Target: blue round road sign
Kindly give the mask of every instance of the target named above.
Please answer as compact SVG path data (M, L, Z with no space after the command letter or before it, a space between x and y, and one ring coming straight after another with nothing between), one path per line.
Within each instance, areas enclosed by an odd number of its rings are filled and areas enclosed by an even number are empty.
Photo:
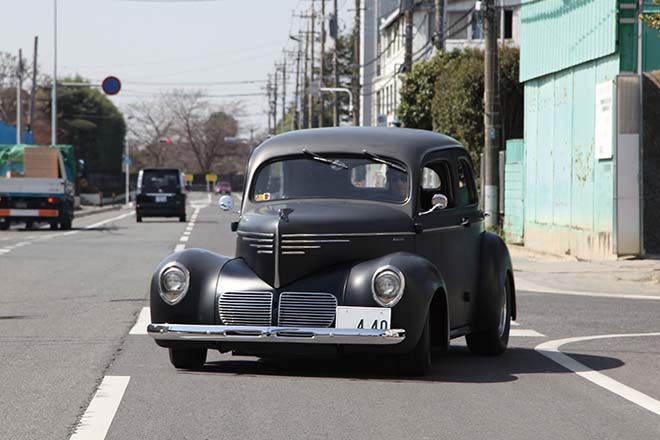
M102 88L104 92L108 95L116 95L121 89L121 82L117 77L113 76L108 76L103 80L102 84Z

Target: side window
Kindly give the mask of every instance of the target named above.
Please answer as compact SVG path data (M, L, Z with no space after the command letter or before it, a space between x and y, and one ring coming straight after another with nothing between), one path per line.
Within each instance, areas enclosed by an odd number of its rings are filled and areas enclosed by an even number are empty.
M474 178L471 166L468 160L464 158L459 158L457 163L458 185L458 192L457 196L459 204L462 206L476 204L478 200Z
M448 208L455 206L453 196L451 181L451 176L449 164L446 160L440 160L426 164L422 170L420 186L420 211L428 211L432 206L431 202L433 195L439 193L444 195L449 199Z

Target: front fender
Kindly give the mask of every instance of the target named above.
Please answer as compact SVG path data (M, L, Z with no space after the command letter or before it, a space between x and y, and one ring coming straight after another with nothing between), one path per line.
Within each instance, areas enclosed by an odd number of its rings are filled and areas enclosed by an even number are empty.
M427 260L417 255L404 252L396 252L379 258L355 264L351 269L348 277L341 304L349 306L380 307L373 297L371 283L373 275L380 267L389 265L397 267L403 273L405 280L405 286L404 293L401 299L392 309L391 328L402 328L406 330L406 340L397 346L397 350L402 352L411 350L419 339L424 328L431 303L436 294L444 296L442 299L446 305L446 287L442 275L435 266ZM442 325L449 327L448 317L445 312L443 317L432 316L432 319L444 319Z
M150 289L151 323L179 323L214 324L214 305L219 274L226 263L233 259L201 249L186 249L167 257L161 262L152 276ZM171 306L161 299L159 291L159 275L161 270L166 264L175 261L188 268L190 275L190 283L188 291L184 298L178 303Z
M517 313L511 258L507 247L503 240L497 235L489 232L484 232L482 236L481 250L479 295L476 299L476 312L473 326L477 331L498 326L499 318L499 310L501 289L509 276L511 283L511 316L515 321Z

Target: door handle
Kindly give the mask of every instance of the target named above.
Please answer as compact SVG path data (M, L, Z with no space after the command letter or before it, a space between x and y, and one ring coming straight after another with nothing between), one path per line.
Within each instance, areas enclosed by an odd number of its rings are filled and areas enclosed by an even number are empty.
M460 224L461 226L465 227L469 227L470 225L470 219L468 218L462 218Z

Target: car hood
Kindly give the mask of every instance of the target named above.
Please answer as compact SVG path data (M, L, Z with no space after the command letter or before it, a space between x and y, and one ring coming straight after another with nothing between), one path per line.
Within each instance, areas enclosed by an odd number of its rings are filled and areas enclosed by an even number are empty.
M307 275L331 266L351 261L361 261L400 251L414 251L414 234L412 219L398 207L379 203L340 201L307 202L270 203L243 214L239 222L237 242L237 256L242 257L253 270L265 281L277 288L282 287Z

